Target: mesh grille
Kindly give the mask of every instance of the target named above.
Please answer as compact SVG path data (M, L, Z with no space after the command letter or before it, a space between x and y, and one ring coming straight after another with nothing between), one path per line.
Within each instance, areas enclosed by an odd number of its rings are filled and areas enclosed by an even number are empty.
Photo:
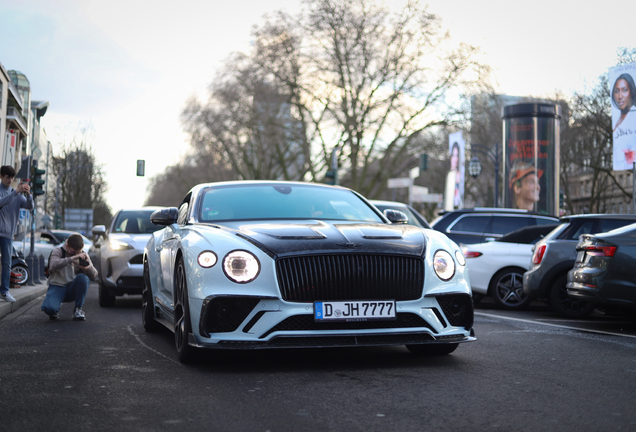
M437 296L437 300L449 323L453 326L462 326L468 329L472 328L474 316L474 309L472 301L469 295L461 294L449 295Z
M395 320L387 320L356 322L315 322L313 315L298 315L290 317L282 321L260 337L261 339L276 331L294 331L349 330L374 329L420 328L427 328L435 332L428 322L419 316L411 313L398 313Z
M217 297L204 304L200 325L201 332L208 337L211 333L234 332L239 326L247 317L260 300L259 298L227 297Z
M283 299L287 301L300 302L351 300L393 300L402 301L419 299L422 294L424 279L424 263L422 258L409 256L344 254L342 255L325 255L282 258L276 261L277 276Z

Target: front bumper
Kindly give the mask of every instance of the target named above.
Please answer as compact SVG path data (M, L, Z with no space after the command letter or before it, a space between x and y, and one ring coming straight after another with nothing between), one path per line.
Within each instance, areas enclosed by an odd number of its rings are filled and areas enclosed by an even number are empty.
M374 346L416 344L462 343L476 340L472 326L474 315L472 299L468 294L448 294L428 297L415 301L396 302L397 316L395 320L382 321L318 322L314 320L312 303L293 303L274 298L263 298L244 296L212 296L202 300L190 299L190 309L202 311L197 323L193 317L192 327L196 334L192 334L189 341L192 346L209 348L250 349L268 348Z

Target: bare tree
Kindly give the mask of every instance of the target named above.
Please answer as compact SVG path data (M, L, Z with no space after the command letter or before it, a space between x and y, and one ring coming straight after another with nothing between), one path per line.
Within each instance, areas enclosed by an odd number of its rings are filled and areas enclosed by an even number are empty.
M112 213L105 200L105 194L108 188L101 166L97 163L90 144L94 141L94 132L91 126L80 126L75 129L71 127L61 133L56 147L60 146L52 157L50 179L55 179L53 189L55 196L48 200L49 209L45 210L50 214L56 214L63 219L66 208L93 208L93 224L108 224L112 218Z
M404 167L405 159L412 162L418 138L425 130L464 122L468 109L461 95L484 84L489 69L477 61L478 49L464 44L452 45L449 34L442 32L440 19L414 0L400 10L369 0L305 0L305 11L296 17L281 11L254 30L254 48L252 53L234 56L211 88L211 98L208 104L194 107L195 115L189 117L188 126L201 131L204 126L207 140L223 150L223 156L243 178L301 178L319 182L330 164L332 150L337 149L343 183L371 197L380 196L386 189L386 180L398 174Z

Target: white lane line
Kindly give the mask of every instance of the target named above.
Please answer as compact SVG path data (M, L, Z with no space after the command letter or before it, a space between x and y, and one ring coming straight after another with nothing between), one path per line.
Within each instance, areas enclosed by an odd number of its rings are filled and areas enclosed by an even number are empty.
M536 321L518 318L509 317L477 312L474 313L477 315L492 318L497 318L540 325L548 326L579 331L584 332L607 335L624 337L636 339L636 336L632 335L628 335L610 332L586 329L581 328L572 326L567 326Z
M182 364L156 350L152 348L143 342L139 337L139 336L132 331L131 325L128 325L127 328L129 332L138 342L140 344L144 347L158 355L176 364L177 364L181 365Z

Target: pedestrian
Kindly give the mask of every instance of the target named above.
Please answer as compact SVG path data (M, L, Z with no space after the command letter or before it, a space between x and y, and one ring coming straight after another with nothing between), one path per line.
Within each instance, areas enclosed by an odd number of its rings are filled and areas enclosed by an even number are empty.
M84 242L81 234L71 234L63 245L53 249L48 262L49 275L47 292L41 308L53 321L59 319L59 310L63 302L75 302L75 307L73 313L73 320L85 320L85 314L82 309L91 279L95 280L98 274L87 253L83 252Z
M11 266L11 259L13 248L13 240L18 222L21 207L32 211L34 207L33 197L30 193L30 186L25 182L20 183L14 190L11 185L16 175L15 169L11 166L1 166L0 171L1 180L0 183L0 251L1 257L0 294L0 299L9 302L14 302L16 301L9 291L10 286Z

